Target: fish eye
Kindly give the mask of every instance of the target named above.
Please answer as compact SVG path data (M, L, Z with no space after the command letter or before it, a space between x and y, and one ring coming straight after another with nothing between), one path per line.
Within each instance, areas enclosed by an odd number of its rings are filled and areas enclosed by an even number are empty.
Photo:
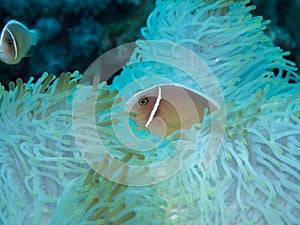
M147 105L148 101L148 98L146 97L141 99L140 99L138 103L139 103L139 105L143 106Z
M11 47L13 44L12 40L9 39L8 42L8 47Z

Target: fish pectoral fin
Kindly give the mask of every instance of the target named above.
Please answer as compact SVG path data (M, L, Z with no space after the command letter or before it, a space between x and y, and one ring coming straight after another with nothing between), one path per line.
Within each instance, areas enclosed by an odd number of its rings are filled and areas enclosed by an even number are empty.
M191 125L198 124L202 124L202 118L196 117L197 118L191 117L190 118L186 118L180 121L181 120L172 123L168 123L168 129L171 130L175 131L178 130L185 129L189 129L193 126Z
M168 129L167 125L163 119L159 117L154 117L150 124L148 128L151 133L152 134L161 137L166 137L169 133L168 134Z

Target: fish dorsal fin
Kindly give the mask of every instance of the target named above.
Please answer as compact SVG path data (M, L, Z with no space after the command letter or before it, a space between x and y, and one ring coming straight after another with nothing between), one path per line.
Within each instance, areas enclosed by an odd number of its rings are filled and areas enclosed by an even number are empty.
M12 32L7 28L4 29L9 33L9 34L13 42L14 50L15 55L14 53L14 59L17 59L18 53L18 48L16 40Z
M148 128L149 126L149 125L153 119L156 112L157 112L161 99L161 89L162 88L158 87L158 93L157 98L155 102L154 106L151 112L147 122L146 121L145 127Z

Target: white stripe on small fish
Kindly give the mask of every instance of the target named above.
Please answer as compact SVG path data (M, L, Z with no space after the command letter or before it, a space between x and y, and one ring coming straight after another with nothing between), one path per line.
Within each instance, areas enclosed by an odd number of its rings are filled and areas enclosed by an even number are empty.
M14 36L12 32L7 28L5 30L9 33L13 41L14 51L15 49L15 54L14 59L17 59L18 53L17 44Z
M150 123L151 123L158 108L161 100L161 89L162 88L158 87L159 91L158 89L158 94L155 104L147 122L146 121L145 127L148 128Z

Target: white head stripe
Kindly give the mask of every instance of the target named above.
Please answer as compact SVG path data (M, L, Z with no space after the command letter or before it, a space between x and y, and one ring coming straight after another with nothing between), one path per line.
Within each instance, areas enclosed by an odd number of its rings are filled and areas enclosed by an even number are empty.
M13 39L13 43L15 52L15 57L13 58L17 59L18 52L17 49L17 44L13 34L7 27L6 29L12 38Z
M147 129L149 125L153 119L154 116L157 110L161 100L161 89L162 88L158 87L158 95L152 111L151 112L148 120L145 126Z
M0 44L1 46L3 41L4 35L4 28L3 31L2 30L0 40Z

